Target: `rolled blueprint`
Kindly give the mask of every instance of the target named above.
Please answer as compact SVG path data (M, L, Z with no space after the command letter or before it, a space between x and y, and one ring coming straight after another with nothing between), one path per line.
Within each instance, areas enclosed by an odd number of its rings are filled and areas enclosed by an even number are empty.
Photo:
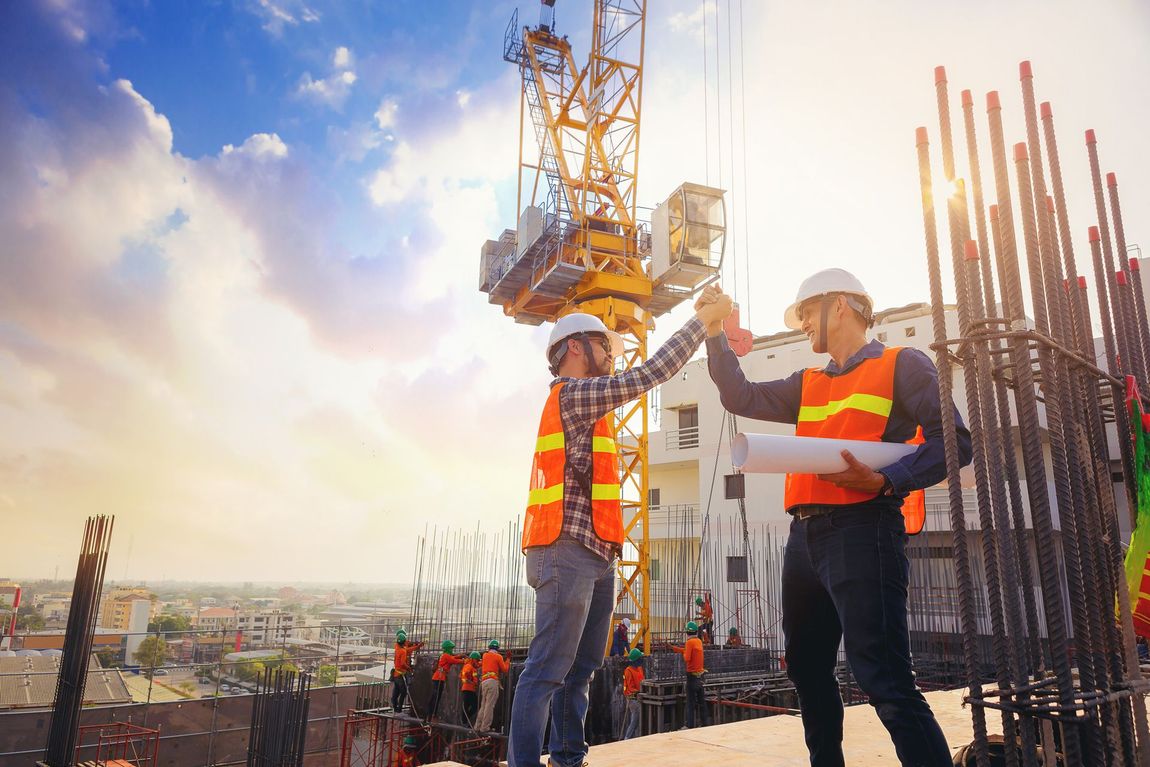
M737 433L732 444L732 464L744 473L800 473L821 474L845 471L849 466L840 454L843 449L848 450L862 463L877 470L889 465L916 450L918 446L899 443L760 434Z

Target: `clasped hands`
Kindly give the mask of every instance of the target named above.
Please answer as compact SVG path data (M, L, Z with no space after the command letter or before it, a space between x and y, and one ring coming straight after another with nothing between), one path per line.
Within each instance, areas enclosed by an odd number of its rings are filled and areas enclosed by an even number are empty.
M717 284L711 284L704 288L697 299L694 305L696 316L706 327L707 335L711 337L719 335L722 331L722 322L733 312L733 301L731 297L725 294Z

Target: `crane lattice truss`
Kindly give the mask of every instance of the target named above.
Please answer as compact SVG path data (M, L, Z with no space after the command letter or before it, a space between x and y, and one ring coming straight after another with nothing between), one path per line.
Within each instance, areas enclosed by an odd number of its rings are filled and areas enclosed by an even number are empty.
M492 300L503 302L504 312L522 322L537 324L577 310L598 316L625 339L624 369L643 363L647 356L647 332L653 325L653 317L679 302L653 297L653 283L645 263L649 257L649 235L636 218L637 180L646 0L595 0L591 53L585 67L577 67L568 39L556 35L549 24L520 28L514 15L505 40L504 57L519 66L522 75L519 210L530 204L543 210L537 236L527 236L528 228L520 221L515 258L496 268L496 277L504 277L517 268L523 272L522 281L502 280L514 286L507 294L491 289ZM632 641L647 644L649 595L647 430L648 402L646 395L622 408L616 415L626 540L619 566L620 584L619 601L632 608L639 625ZM535 141L524 141L524 128L531 127Z

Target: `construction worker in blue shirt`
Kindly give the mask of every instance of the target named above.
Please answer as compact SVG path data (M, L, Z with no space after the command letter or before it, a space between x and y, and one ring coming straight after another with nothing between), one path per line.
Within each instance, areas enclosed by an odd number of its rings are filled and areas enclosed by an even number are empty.
M725 409L734 414L762 420L796 424L797 435L903 442L921 441L916 450L888 467L869 467L844 450L845 471L829 474L788 474L785 505L792 518L782 572L782 618L787 672L798 693L811 764L815 767L842 767L843 705L834 671L841 638L853 675L888 730L902 765L950 766L952 758L944 736L915 681L911 663L907 617L909 566L905 548L907 536L902 507L904 498L946 478L937 371L927 356L914 348L889 349L865 336L874 321L873 300L856 277L843 269L827 269L805 280L784 316L786 325L807 335L815 353L831 355L826 367L801 370L781 380L755 383L747 381L717 322L708 325L708 367ZM955 410L961 464L971 462L970 435ZM698 301L717 299L718 291L707 289Z

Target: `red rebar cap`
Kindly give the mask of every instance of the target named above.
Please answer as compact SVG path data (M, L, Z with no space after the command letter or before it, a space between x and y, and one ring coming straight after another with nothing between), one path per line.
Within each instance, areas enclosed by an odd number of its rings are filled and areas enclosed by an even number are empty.
M946 77L945 66L936 66L934 72L936 85L947 81Z
M1055 213L1055 205L1053 197L1047 194L1046 200L1047 208L1050 213Z
M976 241L972 240L967 240L964 247L965 253L964 253L966 261L977 261L979 258L978 246Z
M1014 156L1016 161L1028 159L1028 154L1027 145L1025 142L1021 142L1014 145Z
M1092 128L1085 131L1085 139L1087 144L1093 144L1097 143L1095 132Z
M927 129L925 126L916 128L916 146L918 146L929 143Z
M1107 186L1112 187L1117 185L1116 174L1112 172L1106 174Z
M1120 270L1115 273L1117 284L1120 286L1127 286L1127 279L1125 271Z
M1100 241L1100 237L1099 228L1096 226L1090 226L1088 232L1088 238L1090 242L1096 242Z
M1031 62L1028 60L1020 62L1019 68L1020 74L1020 79L1034 78L1033 77Z
M1052 112L1050 102L1042 102L1040 105L1040 114L1042 119L1047 119L1052 117Z
M963 107L972 106L973 102L972 94L970 90L963 90L961 93L961 103Z
M997 91L991 91L986 94L987 111L1001 109L999 94Z
M1079 276L1077 281L1079 288L1083 290L1087 288L1087 282L1085 276Z
M989 216L993 219L997 219L999 214L998 204L991 204L989 207Z
M1129 258L1129 267L1132 272L1140 271L1140 264L1138 258Z

